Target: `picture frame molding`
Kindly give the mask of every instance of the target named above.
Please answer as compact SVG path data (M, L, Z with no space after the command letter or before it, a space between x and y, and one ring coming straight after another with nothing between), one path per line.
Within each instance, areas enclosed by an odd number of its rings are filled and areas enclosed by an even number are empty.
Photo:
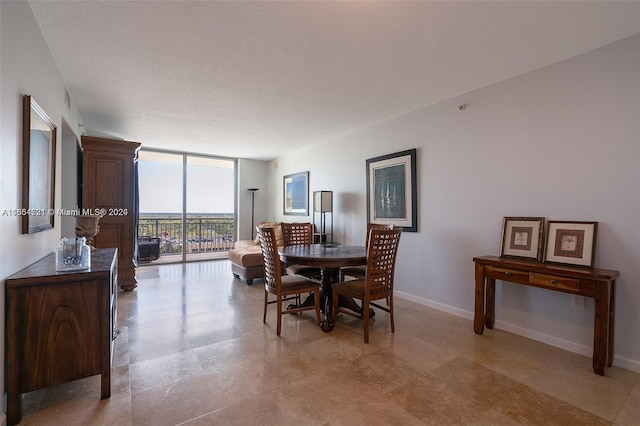
M296 173L283 176L283 215L304 216L309 216L309 171L302 172ZM298 188L292 185L295 183L299 185L299 181L303 183L304 201L304 208L300 207L295 207L296 204L300 204L302 202L302 198L297 193L298 197L294 200L288 201L288 191L303 192Z
M510 216L503 218L500 252L500 257L513 258L531 260L542 262L544 244L545 226L545 217L514 217ZM521 238L525 238L524 242Z
M547 238L544 262L549 263L560 264L580 267L593 268L595 261L597 237L598 222L592 221L548 221L547 226Z
M403 232L418 232L417 197L417 170L416 165L417 149L412 149L372 158L366 160L366 185L367 223L386 224L392 224L403 229ZM384 217L375 215L378 210L376 207L382 205L382 200L375 196L376 171L403 165L404 181L402 184L404 188L403 198L404 202L399 211L403 212L404 217ZM385 176L380 176L381 180Z
M21 234L29 234L54 229L55 179L57 127L31 95L23 95L23 146L22 183ZM43 138L34 139L34 135L39 135L47 139L45 148Z

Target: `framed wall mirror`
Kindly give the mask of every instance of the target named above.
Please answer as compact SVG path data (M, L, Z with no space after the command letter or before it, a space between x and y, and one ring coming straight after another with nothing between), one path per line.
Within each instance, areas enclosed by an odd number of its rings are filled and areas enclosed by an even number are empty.
M23 234L39 232L54 228L55 161L56 147L56 127L44 111L31 96L25 95L23 101L23 154L22 207L19 213L22 217L22 226L21 230Z

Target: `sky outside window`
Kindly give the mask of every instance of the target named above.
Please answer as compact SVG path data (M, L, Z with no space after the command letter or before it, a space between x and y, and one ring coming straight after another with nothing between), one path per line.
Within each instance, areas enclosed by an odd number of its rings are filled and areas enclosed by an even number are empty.
M141 213L182 213L183 163L183 154L174 154L149 151L141 151L139 158L139 205ZM187 213L221 213L234 214L234 194L235 162L231 160L225 160L205 157L187 156Z

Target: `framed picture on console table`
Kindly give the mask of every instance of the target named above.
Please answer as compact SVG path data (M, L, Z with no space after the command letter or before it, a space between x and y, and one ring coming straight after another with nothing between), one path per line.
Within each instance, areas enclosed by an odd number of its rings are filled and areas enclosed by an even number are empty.
M542 254L544 234L544 217L504 217L503 221L500 257L509 257L535 260L542 262Z
M592 268L594 265L598 222L579 222L557 221L548 221L547 244L545 255L545 262L559 263L572 265L583 266Z

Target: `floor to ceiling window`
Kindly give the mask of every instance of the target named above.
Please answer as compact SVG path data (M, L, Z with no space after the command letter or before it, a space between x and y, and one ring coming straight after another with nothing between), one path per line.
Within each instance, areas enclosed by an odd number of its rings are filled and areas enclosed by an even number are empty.
M140 263L174 262L223 258L227 257L229 249L233 247L236 226L235 203L236 160L217 158L192 154L149 150L141 150L139 158L138 170L139 182L139 198L138 251Z

